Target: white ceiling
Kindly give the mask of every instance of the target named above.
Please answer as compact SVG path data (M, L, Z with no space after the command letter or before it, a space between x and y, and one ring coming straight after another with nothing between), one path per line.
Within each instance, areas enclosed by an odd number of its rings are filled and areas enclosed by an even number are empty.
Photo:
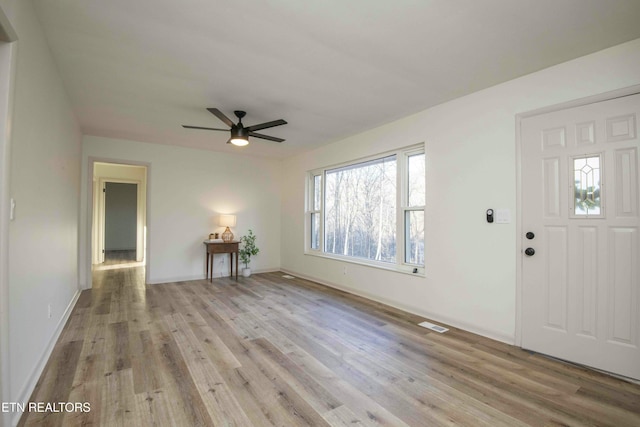
M75 112L85 134L281 158L378 126L449 100L596 51L640 37L640 0L291 0L33 0ZM245 126L282 118L290 124L260 132L287 139L281 144L255 139L243 149L226 144L228 133L182 129L181 124L211 127L226 127L204 108L217 107L233 119L233 109L246 110Z

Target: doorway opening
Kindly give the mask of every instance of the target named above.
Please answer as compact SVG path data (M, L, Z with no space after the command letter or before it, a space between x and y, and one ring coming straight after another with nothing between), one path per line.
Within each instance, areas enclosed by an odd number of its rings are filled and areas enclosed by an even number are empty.
M93 181L92 250L92 267L93 271L137 267L143 267L146 263L146 218L147 166L99 162L93 162Z
M103 190L105 202L104 215L104 264L110 265L131 263L138 261L137 252L137 204L138 183L114 182L106 181Z

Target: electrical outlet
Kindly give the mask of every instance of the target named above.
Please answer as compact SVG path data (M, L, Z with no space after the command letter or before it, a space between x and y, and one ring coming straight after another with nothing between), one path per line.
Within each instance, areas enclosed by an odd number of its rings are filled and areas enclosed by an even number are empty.
M343 275L347 275L347 266L344 266L343 273Z
M48 304L48 318L51 318L52 316L52 311L51 304Z

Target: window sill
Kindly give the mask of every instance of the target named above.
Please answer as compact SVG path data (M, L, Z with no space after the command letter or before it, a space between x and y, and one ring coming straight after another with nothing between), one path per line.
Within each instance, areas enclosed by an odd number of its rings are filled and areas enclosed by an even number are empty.
M426 276L424 267L418 267L411 265L404 265L390 264L379 262L374 262L347 256L333 255L307 250L304 255L327 259L368 267L404 274L415 277L425 278ZM417 273L412 272L414 268L418 269Z

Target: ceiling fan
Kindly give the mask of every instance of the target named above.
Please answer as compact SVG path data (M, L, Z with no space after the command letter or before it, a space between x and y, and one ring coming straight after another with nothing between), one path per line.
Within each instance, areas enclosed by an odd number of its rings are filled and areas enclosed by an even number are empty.
M230 131L231 137L227 142L238 146L246 146L249 142L249 136L276 142L280 143L286 140L262 134L254 131L287 124L287 121L281 119L245 127L242 122L242 118L246 115L245 111L236 110L234 113L237 117L239 121L235 124L223 113L218 108L207 108L207 110L231 128L229 129L224 129L182 125L183 128L209 130L220 131Z

